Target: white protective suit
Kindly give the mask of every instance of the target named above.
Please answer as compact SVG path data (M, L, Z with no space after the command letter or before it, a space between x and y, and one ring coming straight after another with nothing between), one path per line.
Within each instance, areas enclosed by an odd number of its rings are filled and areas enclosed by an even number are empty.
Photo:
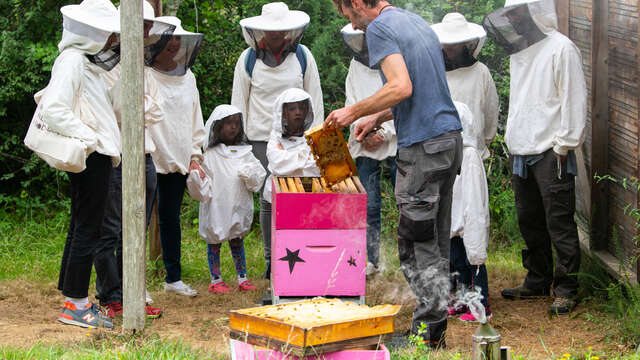
M292 88L302 89L309 93L312 99L314 111L314 117L318 122L324 120L323 96L316 62L311 52L304 45L300 45L306 53L307 69L303 78L300 63L295 53L290 53L282 63L275 67L268 67L261 59L257 59L251 78L247 73L245 66L246 58L249 48L240 55L235 68L231 103L242 111L244 121L243 125L246 131L247 137L252 141L268 141L272 126L272 108L277 97L286 90Z
M267 147L266 155L269 162L268 168L271 173L265 185L263 193L263 197L266 201L271 202L272 176L311 177L320 177L320 171L313 156L304 136L297 137L293 136L283 138L283 107L285 103L291 103L304 100L308 100L309 104L309 111L305 120L306 130L314 123L313 103L309 94L302 90L296 88L292 88L285 91L277 98L273 106L273 111L272 132ZM283 149L278 148L279 144Z
M164 120L164 100L160 94L156 80L150 74L152 70L148 67L144 67L144 100L145 154L153 153L156 149L153 139L149 131L150 127ZM103 75L103 79L108 87L113 101L113 108L119 125L121 125L120 83L120 67L118 64L115 68Z
M499 102L496 87L490 72L486 65L480 62L478 62L468 67L463 67L450 71L446 72L446 76L452 99L467 105L472 113L474 122L478 123L482 130L477 134L481 140L478 144L478 151L480 152L482 159L486 159L490 156L490 152L487 147L493 140L497 132L499 109Z
M249 233L253 218L253 193L259 190L265 180L266 172L258 160L252 153L252 146L246 144L230 146L220 143L210 147L203 145L204 159L201 166L207 176L203 181L200 177L198 171L191 171L187 180L187 185L190 195L200 202L199 213L199 233L206 243L215 244L242 237ZM208 135L213 130L215 123L229 116L240 113L239 109L229 105L220 105L215 109L205 125L205 130Z
M158 83L159 92L165 102L164 110L165 120L155 125L149 129L156 148L152 155L157 172L161 174L176 173L187 175L191 159L201 163L202 157L201 149L206 139L198 91L195 77L189 69L184 76L175 76L167 75L151 69L148 75Z
M94 151L111 157L114 167L120 163L120 133L112 105L112 99L101 76L106 70L90 62L86 55L98 54L104 47L111 33L98 30L82 24L63 17L63 34L58 46L60 53L54 63L51 73L51 78L46 88L34 95L37 104L42 100L42 119L47 125L49 129L62 135L79 139L86 143L90 153ZM112 4L114 13L117 20L117 10Z
M505 7L527 2L531 12L533 20L541 31L545 34L546 38L510 56L510 67L511 79L509 112L506 129L505 140L511 154L518 155L540 154L551 148L558 154L563 155L581 145L584 139L587 109L587 92L580 51L572 41L557 31L557 20L553 1L548 0L536 1L507 0Z
M345 106L349 106L367 98L371 96L381 88L383 84L378 70L373 70L352 58L345 83L345 91L346 95ZM380 147L373 151L366 150L363 145L355 140L355 126L362 119L359 119L351 125L348 145L352 158L357 158L362 156L377 160L383 160L389 157L395 156L397 149L397 139L394 126L392 121L388 121L383 123L378 132L385 140Z
M462 133L463 143L463 157L460 174L456 178L453 188L451 218L451 237L460 236L463 240L468 260L471 265L480 265L485 263L487 259L487 251L490 227L489 199L486 175L479 148L485 143L481 140L483 131L481 123L475 121L470 110L464 103L454 102L460 116L463 129Z

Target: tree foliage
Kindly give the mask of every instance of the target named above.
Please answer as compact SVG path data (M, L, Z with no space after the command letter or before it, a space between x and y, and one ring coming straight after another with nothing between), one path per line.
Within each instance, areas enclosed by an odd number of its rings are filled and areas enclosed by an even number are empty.
M13 205L35 199L42 204L58 201L64 191L66 175L50 168L23 146L22 142L35 107L32 95L47 85L53 63L58 54L57 45L61 35L62 18L58 8L70 3L78 3L80 0L1 0L0 6L0 115L0 204ZM197 79L205 119L217 105L230 102L234 68L239 55L247 46L242 37L239 19L260 14L262 5L270 1L264 0L163 0L165 14L175 14L182 19L184 29L205 33L204 45L193 69ZM284 0L291 9L303 10L310 15L311 21L302 40L313 53L319 69L326 113L344 104L344 83L350 59L339 35L340 28L348 21L339 16L330 0ZM456 10L466 15L468 20L480 23L484 15L499 6L494 0L453 1L449 0L396 0L395 4L420 14L430 23L439 22L446 13ZM508 99L508 87L507 56L501 52L489 40L483 49L481 59L492 71L501 96L501 102L504 110Z

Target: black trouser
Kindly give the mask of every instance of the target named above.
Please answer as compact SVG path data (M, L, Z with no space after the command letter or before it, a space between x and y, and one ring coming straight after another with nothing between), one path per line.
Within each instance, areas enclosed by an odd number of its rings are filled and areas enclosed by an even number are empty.
M462 160L462 140L459 131L453 131L408 147L399 149L397 157L396 198L400 213L398 229L398 244L400 263L404 274L419 302L413 314L412 332L416 333L420 323L426 323L428 330L426 339L435 342L440 341L446 328L447 305L449 289L450 230L451 216L452 188Z
M121 165L113 169L110 184L106 210L102 227L102 244L96 250L94 261L96 272L96 287L97 293L96 297L100 300L101 305L122 301L122 271L123 267L122 258L122 169ZM157 189L157 173L151 155L147 154L145 158L146 202L146 223L148 227Z
M95 249L102 243L100 233L103 220L112 166L111 157L94 152L86 160L86 169L79 173L67 173L70 179L71 207L70 223L61 263L58 287L64 296L75 298L83 298L88 297L88 291Z
M179 173L171 173L169 174L157 174L158 194L158 209L162 256L165 267L167 273L165 279L166 283L172 283L181 280L181 242L180 211L186 185L187 175L183 175Z
M263 237L263 253L265 260L270 261L271 255L271 219L272 214L271 203L262 198L264 186L271 186L271 184L266 184L266 180L259 192L260 196L260 210L259 217L262 235ZM266 152L267 142L257 141L251 141L253 154L259 160L261 164L267 172L266 178L267 180L270 174L268 168L268 160L266 156Z
M575 186L574 175L568 174L566 160L561 166L561 176L559 180L557 161L552 149L544 153L544 158L528 168L528 177L524 179L516 175L512 175L512 181L515 197L519 226L527 247L522 251L523 265L528 271L524 284L525 287L533 289L547 289L553 284L554 293L556 297L574 298L577 294L578 282L576 274L579 270L581 256L577 228L574 218L575 206ZM556 265L554 274L551 243L556 251Z

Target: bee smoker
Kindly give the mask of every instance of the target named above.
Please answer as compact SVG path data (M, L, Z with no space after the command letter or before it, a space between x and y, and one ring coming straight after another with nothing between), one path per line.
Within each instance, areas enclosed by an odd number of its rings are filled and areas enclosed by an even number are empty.
M501 336L486 322L480 325L472 337L472 360L495 360L508 359L508 353L502 355L501 346Z

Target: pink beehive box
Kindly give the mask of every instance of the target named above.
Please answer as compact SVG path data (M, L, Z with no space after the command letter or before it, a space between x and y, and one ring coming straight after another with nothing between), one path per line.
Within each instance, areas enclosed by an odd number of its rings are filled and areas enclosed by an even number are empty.
M317 193L309 192L299 193L281 192L275 176L272 183L272 222L271 282L274 299L281 297L337 296L346 297L360 297L364 299L366 284L366 209L367 195L364 189L356 193Z
M299 357L292 355L288 355L278 351L262 348L236 340L230 340L232 360L390 360L390 354L387 348L381 343L378 350L347 350L339 351L317 355L303 357Z

